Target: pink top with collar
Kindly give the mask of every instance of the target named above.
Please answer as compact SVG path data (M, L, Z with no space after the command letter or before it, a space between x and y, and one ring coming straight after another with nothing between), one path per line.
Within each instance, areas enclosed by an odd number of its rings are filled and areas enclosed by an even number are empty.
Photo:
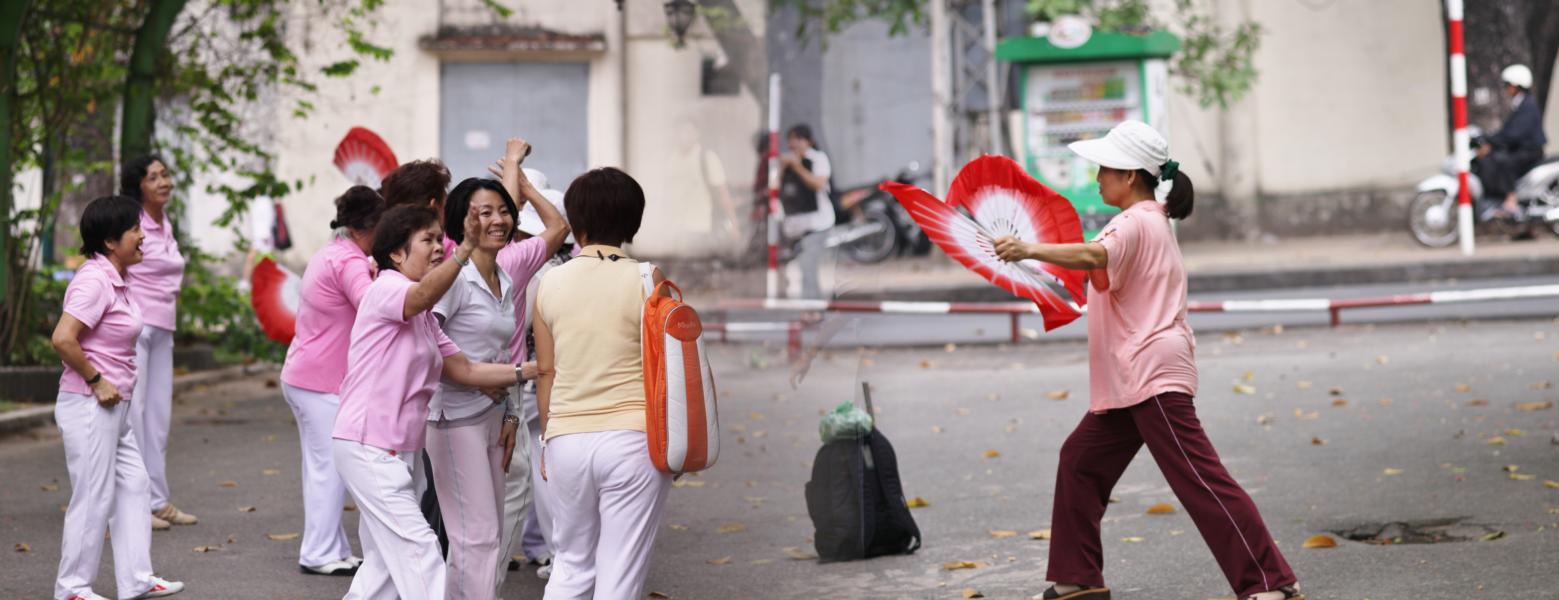
M131 297L126 281L107 258L99 253L79 267L65 293L63 311L83 323L87 328L78 339L89 363L101 373L104 378L116 386L125 400L131 400L136 380L135 347L142 328L142 314ZM67 366L62 374L58 388L64 392L88 395L93 394L83 376Z
M146 325L170 331L176 329L176 303L181 287L185 263L171 228L166 225L169 217L165 214L162 224L153 219L143 210L140 216L140 225L145 237L141 246L143 257L142 261L128 268L131 295L140 309Z

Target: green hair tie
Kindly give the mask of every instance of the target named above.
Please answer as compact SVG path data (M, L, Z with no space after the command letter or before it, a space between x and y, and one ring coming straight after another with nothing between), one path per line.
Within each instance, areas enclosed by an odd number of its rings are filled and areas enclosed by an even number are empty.
M1167 181L1172 181L1178 173L1179 167L1179 163L1173 160L1169 160L1161 166L1160 180Z

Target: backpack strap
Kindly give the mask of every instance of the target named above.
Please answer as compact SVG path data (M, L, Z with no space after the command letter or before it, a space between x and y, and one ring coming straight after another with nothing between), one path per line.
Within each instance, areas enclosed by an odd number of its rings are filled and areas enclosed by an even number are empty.
M655 286L653 274L656 267L653 263L647 262L639 262L639 271L646 299L654 294Z

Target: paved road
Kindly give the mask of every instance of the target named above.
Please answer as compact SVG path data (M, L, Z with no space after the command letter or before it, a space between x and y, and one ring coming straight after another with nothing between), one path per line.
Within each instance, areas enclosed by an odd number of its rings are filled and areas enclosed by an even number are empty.
M1057 447L1085 408L1086 354L1081 343L1062 341L1013 347L973 346L872 351L832 350L820 354L797 389L778 349L717 346L726 449L717 468L672 491L648 586L678 599L787 598L960 598L963 588L976 588L991 598L1025 598L1042 591L1047 542L990 536L991 529L1026 532L1047 527ZM1399 324L1199 336L1200 415L1229 467L1252 494L1312 598L1552 598L1559 545L1559 490L1543 488L1543 480L1559 480L1559 447L1551 444L1559 410L1519 411L1517 403L1559 399L1559 392L1541 383L1559 379L1559 322L1530 319L1448 324ZM340 596L348 582L300 575L295 568L295 542L269 541L263 535L300 529L296 429L277 392L260 381L238 381L182 397L171 445L174 498L202 517L202 524L155 535L154 562L163 574L191 582L190 598L331 598ZM895 441L908 492L931 503L913 511L928 541L919 554L829 565L789 558L786 548L808 549L811 530L801 493L817 443L819 413L850 397L863 379L875 385L880 427ZM1125 474L1104 525L1108 580L1122 599L1202 599L1231 594L1185 514L1146 516L1145 508L1159 501L1179 505L1145 454ZM0 557L0 598L46 595L57 559L61 506L68 496L62 452L56 438L0 442L0 544L29 543L32 551ZM1504 531L1502 539L1431 545L1376 546L1347 541L1327 551L1299 548L1307 537L1364 523L1466 516L1476 532ZM503 598L539 598L540 582L527 573L507 585ZM945 572L944 561L981 561L983 568ZM1066 400L1047 400L1048 391L1071 390ZM1512 480L1506 464L1536 479ZM1255 389L1250 395L1234 392L1236 380ZM100 582L111 581L106 556Z
M1010 339L1010 321L1007 315L948 315L931 318L920 315L849 313L826 314L827 346L845 347L861 345L940 345L946 343L1000 343ZM1343 323L1392 323L1466 319L1552 317L1559 314L1559 297L1538 299L1457 304L1421 305L1346 310L1342 314ZM1196 294L1189 299L1196 302L1234 300L1316 298L1342 299L1390 296L1442 290L1459 290L1555 284L1559 280L1551 277L1448 281L1431 284L1393 284ZM1328 325L1330 315L1324 311L1289 313L1191 313L1190 324L1197 331L1257 329L1280 324L1286 327ZM1024 315L1019 326L1040 340L1080 340L1086 338L1086 317L1050 332L1043 332L1043 324L1038 315ZM778 322L797 318L798 312L732 311L729 317L732 322ZM787 335L780 331L733 334L732 339L753 342L783 343ZM820 338L810 329L804 337L812 345Z

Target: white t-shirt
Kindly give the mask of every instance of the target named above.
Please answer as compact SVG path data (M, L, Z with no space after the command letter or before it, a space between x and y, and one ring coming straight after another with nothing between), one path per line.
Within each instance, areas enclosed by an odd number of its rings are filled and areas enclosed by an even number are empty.
M784 235L789 238L798 238L813 232L825 231L834 225L835 215L829 193L829 187L826 183L822 188L816 190L818 210L786 216L782 224ZM813 147L803 157L811 163L810 171L813 175L827 180L831 175L831 166L828 155Z
M442 323L442 330L465 354L470 361L482 363L507 363L509 359L509 343L516 330L515 295L512 279L503 269L496 269L501 292L496 299L474 263L463 266L456 280L431 311ZM493 400L478 389L453 383L444 379L430 403L428 421L462 419L483 413L494 406Z

